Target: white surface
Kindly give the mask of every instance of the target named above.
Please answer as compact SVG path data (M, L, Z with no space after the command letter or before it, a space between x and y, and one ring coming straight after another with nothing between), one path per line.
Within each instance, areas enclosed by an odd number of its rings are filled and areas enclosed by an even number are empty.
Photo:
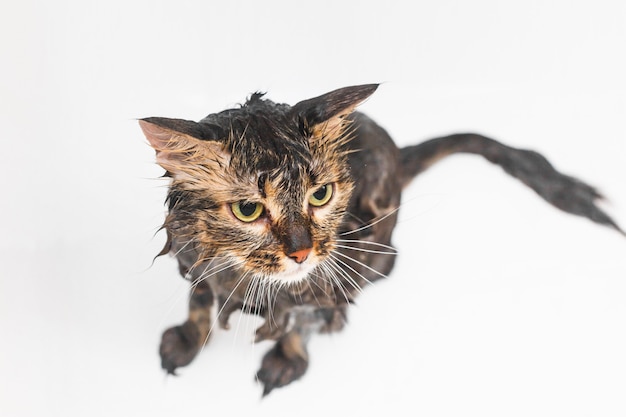
M98 1L6 2L0 6L0 120L2 203L0 207L0 416L91 416L296 415L303 416L371 414L437 416L626 416L626 239L614 232L555 210L515 181L475 156L452 157L419 178L408 191L394 242L401 252L390 279L366 290L343 333L315 338L310 344L311 366L304 379L261 400L253 375L268 344L250 345L254 323L243 317L237 331L219 331L201 356L177 378L164 378L156 350L162 330L185 317L187 290L171 258L152 259L165 240L162 232L153 237L163 218L164 181L135 119L152 115L196 119L244 101L247 94L261 89L276 101L293 103L342 86L383 81L382 87L362 108L404 145L452 131L480 131L513 145L542 151L558 168L598 186L612 200L606 209L626 227L626 112L626 2L555 2L445 1L399 5L392 2L228 2Z

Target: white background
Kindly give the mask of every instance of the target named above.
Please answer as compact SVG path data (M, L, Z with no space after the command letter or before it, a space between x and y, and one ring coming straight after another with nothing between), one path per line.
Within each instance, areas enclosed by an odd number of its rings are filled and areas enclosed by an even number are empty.
M438 1L434 2L244 1L23 1L4 2L0 7L0 184L0 416L103 416L298 415L543 416L626 416L626 238L613 231L556 210L497 168L474 156L454 156L421 176L406 193L394 242L401 252L391 278L368 289L350 313L350 324L343 333L315 338L310 344L311 365L305 378L261 400L261 388L252 378L268 345L249 343L256 321L233 315L234 330L217 332L203 353L176 378L164 377L156 350L162 330L185 319L187 284L177 274L175 261L166 257L151 261L164 242L164 233L156 233L164 217L165 183L135 119L155 115L196 119L243 102L254 90L266 91L273 101L292 103L347 85L383 81L381 88L362 108L403 145L456 131L475 131L545 154L561 170L598 186L611 200L603 207L626 226L626 51L626 1Z

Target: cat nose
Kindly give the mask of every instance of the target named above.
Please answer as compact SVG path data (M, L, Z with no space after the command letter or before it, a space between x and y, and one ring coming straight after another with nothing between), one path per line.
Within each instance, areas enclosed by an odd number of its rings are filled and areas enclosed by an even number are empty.
M308 257L312 249L313 248L304 248L306 249L301 249L287 255L289 258L293 259L296 263L300 264L304 262Z

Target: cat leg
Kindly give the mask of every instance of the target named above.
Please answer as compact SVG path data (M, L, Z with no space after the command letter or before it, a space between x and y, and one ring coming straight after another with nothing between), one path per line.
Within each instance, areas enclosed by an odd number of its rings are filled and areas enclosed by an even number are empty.
M275 345L264 356L261 364L261 368L256 375L257 379L264 384L263 396L267 395L275 388L283 387L303 376L308 368L309 358L306 345L312 334L317 332L326 333L342 330L346 319L345 305L334 308L297 308L290 314L294 325L279 338Z
M187 320L183 324L169 328L163 333L159 351L161 359L161 366L170 374L175 374L176 368L187 365L191 362L208 339L210 328L211 330L211 310L214 300L214 295L207 281L202 279L196 286L192 286L189 304L189 315Z
M306 348L306 341L307 337L298 331L292 330L283 335L276 343L273 348L268 351L263 358L261 368L257 373L257 377L264 385L263 396L269 394L274 388L278 388L286 385L300 378L306 371L308 367L308 354Z

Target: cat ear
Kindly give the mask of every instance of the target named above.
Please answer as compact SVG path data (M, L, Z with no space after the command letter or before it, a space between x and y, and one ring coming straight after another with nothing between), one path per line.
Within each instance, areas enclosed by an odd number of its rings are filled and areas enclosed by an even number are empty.
M335 90L315 98L302 101L293 106L292 111L294 115L300 123L304 125L309 132L316 136L326 135L332 133L341 133L345 124L344 117L353 112L357 106L375 92L379 84L369 84L364 85L347 87Z
M225 151L220 141L224 139L223 131L217 126L180 119L160 118L152 117L139 120L139 124L146 138L157 154L156 162L169 172L174 174L187 173L198 168L193 166L201 162L220 162L225 156Z

